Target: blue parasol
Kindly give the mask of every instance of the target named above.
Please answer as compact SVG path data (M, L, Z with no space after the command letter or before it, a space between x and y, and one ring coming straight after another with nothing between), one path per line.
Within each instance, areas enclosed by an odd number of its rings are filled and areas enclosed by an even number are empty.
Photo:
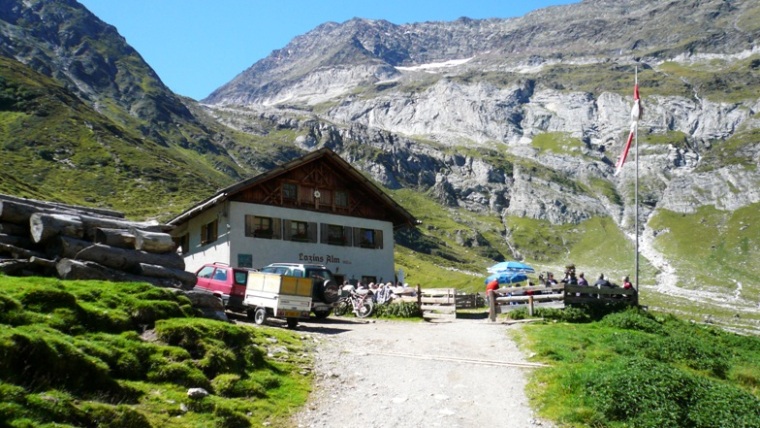
M513 261L506 261L495 264L486 270L490 273L513 272L531 273L535 273L535 269L530 266L521 262Z
M522 272L510 272L506 271L504 272L494 273L486 278L485 283L487 284L493 280L493 279L497 279L499 284L510 284L522 282L528 280L528 276Z

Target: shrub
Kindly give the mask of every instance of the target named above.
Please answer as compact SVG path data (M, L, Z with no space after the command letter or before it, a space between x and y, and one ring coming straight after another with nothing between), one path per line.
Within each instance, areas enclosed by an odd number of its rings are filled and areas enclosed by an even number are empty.
M212 353L201 365L208 370L211 378L217 373L229 370L241 371L244 366L251 368L265 366L264 351L254 344L256 330L223 322L205 319L186 319L162 320L156 324L156 332L160 339L170 345L184 348L195 358L204 360L208 351Z
M212 386L215 393L220 396L234 398L256 398L267 397L266 389L259 380L249 379L242 379L240 375L227 373L218 376L212 380ZM275 382L270 382L264 381L270 386L274 385L279 386L279 381Z
M249 428L251 425L249 418L243 414L219 403L216 404L213 414L220 419L218 426L220 428Z
M122 392L117 383L110 377L108 366L101 360L86 354L64 336L46 327L28 327L24 326L0 333L0 378L19 385L26 385L41 388L61 387L73 392L88 394L105 394L111 396Z
M13 325L13 326L26 324L28 321L20 303L16 300L3 294L0 294L0 324L4 324Z
M88 335L77 340L77 346L89 354L95 356L107 363L114 377L136 380L145 378L148 370L150 355L157 346L148 343L144 343L136 333L128 332L120 335L116 335L101 333Z
M702 428L721 426L742 427L760 426L760 400L751 394L723 382L690 374L660 362L638 357L622 358L600 368L596 376L587 381L586 390L593 405L610 421L624 421L633 426L658 427L663 426L684 426Z
M215 394L224 397L234 397L236 396L234 392L235 386L240 380L240 375L228 373L224 373L217 376L211 381L211 386Z
M79 426L86 425L86 415L77 405L74 399L70 395L57 391L53 390L37 394L29 394L26 399L26 404L29 410L36 418Z
M664 332L662 325L658 322L649 314L637 308L630 308L622 312L617 312L607 315L601 320L601 324L621 329L641 331L656 334L660 334Z
M255 380L251 379L242 379L235 384L233 391L233 397L255 398L262 398L267 396L267 390L262 384Z
M731 427L760 427L760 400L751 394L727 384L702 378L698 383L698 388L694 395L692 404L688 409L688 419L694 428Z
M197 364L209 378L215 377L218 373L231 372L241 372L245 370L245 362L243 358L239 358L231 349L227 348L223 342L215 340L207 339L202 342L202 346L205 350L203 358Z
M647 358L664 362L678 362L692 369L706 371L719 378L725 379L730 368L730 356L724 349L717 347L714 342L706 341L698 337L679 335L675 336L656 337L642 343L639 352Z
M693 378L665 364L641 358L621 358L599 368L597 377L590 380L585 389L594 405L609 421L627 421L634 426L656 427L661 426L683 426L686 416L684 412L695 384Z
M28 310L45 313L49 312L56 308L64 308L79 309L76 298L73 294L62 290L49 288L31 288L23 293L20 298L22 304Z
M198 387L210 389L210 382L202 371L193 365L192 360L177 362L154 360L154 361L147 375L147 379L152 382L168 382L190 387Z
M88 426L94 426L108 428L151 428L152 426L144 414L125 405L114 406L98 403L90 402L86 402L82 407L89 421Z
M563 309L559 308L548 308L534 307L534 317L573 323L584 323L589 322L592 320L584 308L574 307L567 307ZM515 309L508 312L507 317L516 320L520 320L529 318L528 310L527 306Z
M132 318L136 324L141 325L153 326L159 320L185 316L182 310L176 302L149 300L139 300L134 303L131 314Z
M376 305L375 308L374 316L382 318L418 318L422 316L422 312L416 302L400 302L394 303Z

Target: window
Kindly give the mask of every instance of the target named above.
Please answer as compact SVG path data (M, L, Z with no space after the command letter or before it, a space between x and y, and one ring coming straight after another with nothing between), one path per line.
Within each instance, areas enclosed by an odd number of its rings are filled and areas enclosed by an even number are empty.
M340 207L348 207L348 196L347 192L343 191L336 191L335 194L335 206Z
M350 227L323 223L321 226L321 243L332 245L338 245L342 246L351 245L351 237L352 233Z
M227 269L223 268L217 268L213 276L213 280L222 281L226 281L227 279Z
M242 268L253 268L253 259L252 254L238 254L238 262L237 266L238 266Z
M363 248L382 249L383 247L383 235L382 230L355 228L354 231L354 246Z
M283 199L290 200L296 200L298 195L297 185L292 183L282 183L282 195Z
M290 235L292 240L297 241L308 241L308 223L300 221L290 221Z
M174 237L173 240L177 249L180 254L186 254L189 250L189 234L185 234L178 237Z
M210 243L216 241L218 237L218 220L215 220L209 223L208 223L201 226L201 235L200 239L201 245L205 245Z
M211 278L212 275L214 271L214 267L212 266L204 266L197 274L198 279L199 278Z
M248 273L247 271L243 271L235 270L234 273L234 283L238 285L247 285L247 279Z
M268 239L281 239L281 223L279 218L263 217L259 216L247 215L245 217L245 236Z
M317 223L293 220L284 220L284 234L283 239L286 240L301 242L310 242L317 243Z
M367 248L374 248L375 244L375 231L370 229L361 229L360 246Z

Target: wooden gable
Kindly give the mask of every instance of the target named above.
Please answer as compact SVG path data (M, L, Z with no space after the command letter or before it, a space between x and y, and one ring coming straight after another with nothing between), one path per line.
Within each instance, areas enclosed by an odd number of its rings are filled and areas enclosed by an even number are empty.
M396 227L414 225L417 221L406 211L349 164L329 149L321 149L266 173L234 185L223 191L231 201L261 204L344 215L349 216L389 221Z

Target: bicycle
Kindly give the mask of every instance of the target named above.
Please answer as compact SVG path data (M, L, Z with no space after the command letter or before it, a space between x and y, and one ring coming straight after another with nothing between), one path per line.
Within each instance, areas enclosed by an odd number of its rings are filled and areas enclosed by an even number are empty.
M371 293L365 290L363 293L362 291L350 290L347 295L340 298L337 303L333 311L336 316L342 316L346 314L351 310L357 317L362 318L370 316L374 309L374 304Z

